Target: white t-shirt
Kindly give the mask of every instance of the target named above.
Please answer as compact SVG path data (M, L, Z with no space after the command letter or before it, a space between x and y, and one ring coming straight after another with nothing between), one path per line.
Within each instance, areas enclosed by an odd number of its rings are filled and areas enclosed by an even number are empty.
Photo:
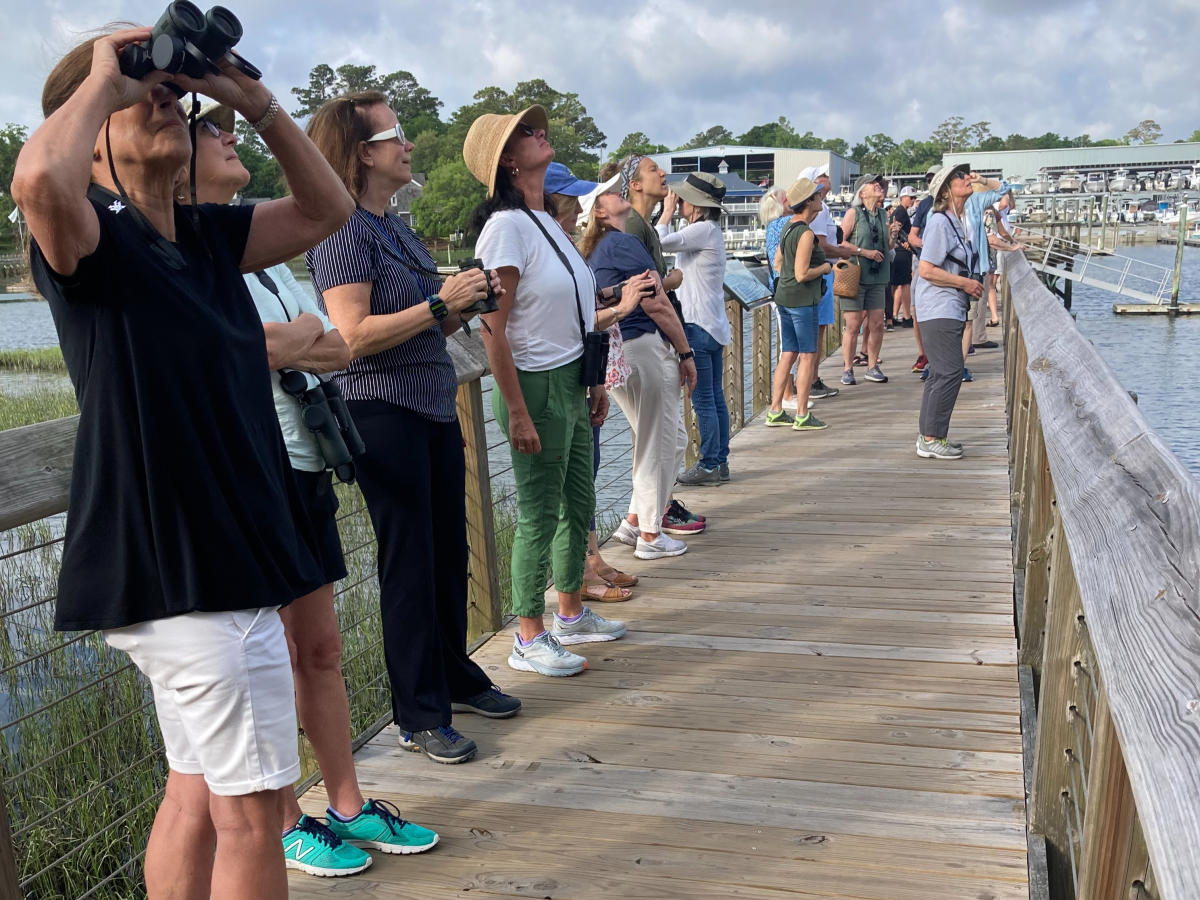
M821 210L810 225L810 229L816 234L824 234L831 245L837 246L837 226L833 219L829 206L822 200Z
M579 359L582 349L578 306L582 307L585 331L594 329L596 284L592 272L560 225L545 211L534 212L543 227L565 255L574 273L575 282L543 234L523 210L500 210L488 219L476 244L476 253L487 269L517 268L520 278L507 322L506 335L517 369L528 372L547 371ZM575 283L578 287L579 302L577 306Z
M684 274L683 280L676 293L682 307L685 322L697 325L708 333L719 345L726 346L731 342L731 329L724 303L724 278L726 262L726 253L723 233L717 223L712 221L697 221L672 233L667 225L656 226L664 252L676 254L676 265Z
M286 265L282 264L264 270L279 291L278 297L265 286L254 273L245 274L244 278L263 323L285 323L291 321L304 312L315 315L321 320L326 332L333 330L333 326L316 302L315 294L298 283ZM273 395L277 414L291 464L295 469L311 472L322 472L326 467L315 436L302 422L299 401L281 388L279 372L273 371L271 375ZM312 374L304 373L310 389L318 384L318 379Z

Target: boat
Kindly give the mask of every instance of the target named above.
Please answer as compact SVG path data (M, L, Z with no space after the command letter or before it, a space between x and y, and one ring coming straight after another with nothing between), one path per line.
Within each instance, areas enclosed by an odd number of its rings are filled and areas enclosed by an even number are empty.
M886 193L886 198L897 198L899 195L899 186L897 181L893 178L889 180L888 187Z
M1029 223L1043 223L1049 221L1050 217L1043 204L1039 202L1033 204L1027 208L1028 216Z
M1188 186L1190 190L1200 190L1200 164L1195 164L1189 177L1189 184Z
M1064 193L1071 193L1078 192L1082 189L1083 181L1078 172L1074 169L1067 169L1059 178L1057 183L1058 191Z
M1092 193L1104 193L1107 188L1106 180L1103 172L1096 171L1088 173L1084 188L1085 192Z
M1166 189L1170 191L1178 191L1187 189L1189 185L1189 173L1185 170L1175 170L1168 175L1166 182Z
M1052 193L1057 185L1044 169L1039 171L1037 177L1027 180L1027 193L1034 194L1045 194Z
M1169 175L1166 171L1159 171L1154 174L1152 184L1153 190L1161 192L1167 190L1166 186Z
M1125 192L1137 190L1138 186L1138 180L1135 176L1131 176L1128 169L1120 168L1116 170L1113 178L1109 181L1108 188L1110 192Z

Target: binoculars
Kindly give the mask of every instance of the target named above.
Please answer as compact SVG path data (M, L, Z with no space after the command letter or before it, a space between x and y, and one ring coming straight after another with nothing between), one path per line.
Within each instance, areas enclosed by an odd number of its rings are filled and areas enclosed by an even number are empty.
M220 72L216 62L225 59L250 78L261 79L261 71L231 50L243 36L242 24L233 13L221 6L214 6L206 14L188 0L174 0L166 8L153 28L149 42L126 46L120 55L120 69L123 74L139 80L156 69L174 74L179 72L196 79ZM179 94L184 93L175 86L167 84Z
M488 283L488 290L486 298L480 300L463 310L465 312L478 314L494 312L498 309L498 300L492 287L489 276ZM459 272L478 269L484 272L485 276L489 275L488 270L485 269L481 259L476 258L459 264Z
M366 447L353 421L336 382L322 380L317 387L308 388L308 381L304 373L294 370L282 370L280 376L282 390L299 401L303 423L314 435L325 463L343 483L352 483L355 478L354 457L362 454Z

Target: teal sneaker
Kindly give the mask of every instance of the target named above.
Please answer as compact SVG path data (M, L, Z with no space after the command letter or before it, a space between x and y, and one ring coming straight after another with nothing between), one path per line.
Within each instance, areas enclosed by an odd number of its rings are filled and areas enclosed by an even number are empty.
M765 420L766 427L787 427L793 425L794 419L786 410L781 410L777 412L768 411Z
M398 808L385 801L368 799L358 815L345 822L331 809L327 819L331 831L348 844L360 848L372 849L391 854L412 854L424 852L433 848L438 842L438 835L433 831L407 821L400 817Z
M296 825L283 834L282 839L286 867L322 877L337 877L351 875L364 871L372 865L373 859L364 851L346 843L321 821L303 814Z

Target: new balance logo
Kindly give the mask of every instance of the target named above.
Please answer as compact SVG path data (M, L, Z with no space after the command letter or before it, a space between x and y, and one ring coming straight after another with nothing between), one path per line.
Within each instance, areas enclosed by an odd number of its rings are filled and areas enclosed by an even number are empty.
M298 838L289 844L284 844L284 849L285 855L290 855L304 844L303 838ZM318 848L311 845L298 852L295 852L293 858L297 861L303 861L306 856Z

